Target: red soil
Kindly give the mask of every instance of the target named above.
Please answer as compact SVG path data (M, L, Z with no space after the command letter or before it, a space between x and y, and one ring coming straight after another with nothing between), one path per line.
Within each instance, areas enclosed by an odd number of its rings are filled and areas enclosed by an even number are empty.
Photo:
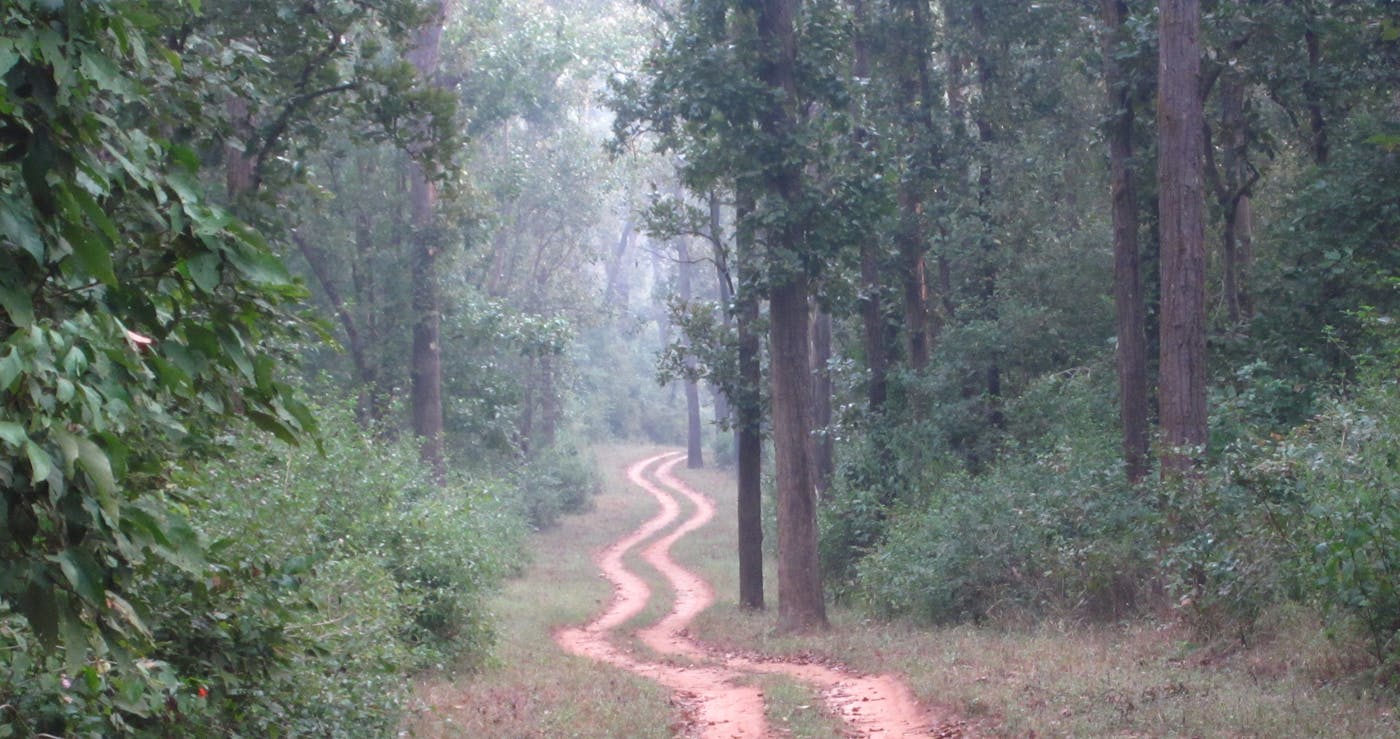
M716 600L709 582L673 561L669 550L675 542L710 522L716 513L713 501L674 476L671 470L685 457L670 452L638 461L627 469L628 479L657 500L661 510L637 529L603 550L596 559L603 575L615 585L614 598L607 608L587 624L557 631L555 639L567 651L647 677L673 690L689 722L683 733L709 739L774 736L765 719L763 694L759 688L747 684L756 673L782 674L817 687L831 712L845 720L849 737L907 737L932 735L938 719L920 706L906 685L894 675L862 675L834 665L719 653L688 637L687 629L692 620ZM642 558L666 578L675 592L672 608L660 621L636 633L643 644L666 658L686 658L692 665L643 660L616 647L608 637L644 609L652 594L646 582L623 566L624 555L666 530L681 517L676 493L693 503L695 512L664 536L655 539L641 551Z

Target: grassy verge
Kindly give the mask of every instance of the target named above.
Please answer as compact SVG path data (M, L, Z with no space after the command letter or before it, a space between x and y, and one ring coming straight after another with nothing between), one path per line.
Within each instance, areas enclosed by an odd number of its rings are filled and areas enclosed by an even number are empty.
M606 485L589 513L565 518L558 527L531 537L533 561L524 576L510 582L491 603L498 629L498 642L492 663L473 671L447 671L423 678L415 688L415 714L403 729L414 737L549 737L670 737L678 715L667 691L646 679L563 653L550 638L558 626L584 623L610 599L611 587L599 575L590 557L602 546L632 530L656 511L652 499L629 492L623 469L627 463L658 450L635 446L600 448L596 454Z
M696 620L691 633L714 646L784 655L807 654L832 658L866 672L900 672L922 699L969 720L977 734L1000 736L1400 737L1394 697L1376 697L1348 679L1362 659L1320 636L1321 629L1314 616L1299 611L1276 614L1264 637L1246 648L1236 643L1192 645L1185 630L1175 625L1141 622L1109 627L1070 622L930 628L872 621L847 608L832 608L833 629L826 634L802 637L774 637L774 614L745 612L735 607L735 569L721 536L733 529L733 483L722 472L678 470L681 477L718 500L721 514L708 534L677 544L677 556L714 581L720 601ZM770 607L775 603L775 581L768 577Z

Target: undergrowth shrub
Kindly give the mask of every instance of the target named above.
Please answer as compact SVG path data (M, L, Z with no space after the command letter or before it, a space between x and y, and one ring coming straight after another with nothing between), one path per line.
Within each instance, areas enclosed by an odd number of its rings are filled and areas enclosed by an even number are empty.
M602 483L594 459L585 447L569 437L563 437L552 445L530 455L516 474L515 483L518 508L529 524L536 530L546 529L556 524L562 515L583 511L591 504L592 497L600 491Z
M1006 415L1030 420L1029 424L1008 429L1013 447L979 475L948 461L928 465L890 508L848 492L841 499L835 531L852 539L880 537L864 558L853 564L860 595L878 612L937 622L979 619L996 613L1076 610L1104 618L1123 617L1135 607L1140 588L1154 568L1158 516L1148 495L1124 482L1116 438L1104 419L1113 419L1097 376L1086 371L1047 378L1028 391Z
M225 458L193 470L176 470L169 484L167 508L147 514L165 518L167 556L145 562L132 578L142 600L130 604L149 636L134 635L126 651L72 666L40 649L22 621L0 608L0 734L219 736L363 736L392 734L407 698L408 672L456 658L479 657L490 644L489 616L482 605L489 590L521 560L520 517L487 486L456 479L441 489L429 482L410 440L386 442L358 429L347 406L321 408L324 455L313 447L289 448L260 435L228 437Z
M1394 677L1400 669L1400 382L1382 375L1374 377L1348 400L1330 402L1316 418L1276 445L1265 461L1272 478L1299 491L1294 525L1280 530L1279 537L1294 546L1298 582L1304 596L1337 615L1350 616L1364 629L1372 654Z

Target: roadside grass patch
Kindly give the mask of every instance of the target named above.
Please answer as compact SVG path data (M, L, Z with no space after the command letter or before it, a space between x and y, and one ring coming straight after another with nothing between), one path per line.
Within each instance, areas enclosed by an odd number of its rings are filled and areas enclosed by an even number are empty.
M508 737L524 739L563 737L669 737L680 716L670 700L669 691L641 677L565 653L552 641L552 632L559 627L584 623L608 602L613 590L599 574L591 557L603 546L632 530L655 513L651 497L633 494L624 483L626 463L662 450L637 446L598 447L596 456L606 484L588 513L562 518L559 526L529 537L532 560L522 577L509 581L490 605L500 629L494 657L478 669L446 670L424 676L416 685L413 717L403 726L404 735L418 737Z
M1074 619L927 627L877 619L845 606L829 608L833 629L823 634L776 636L776 582L767 566L768 611L757 613L738 609L734 533L734 483L727 471L676 469L679 477L716 500L719 512L713 525L678 543L676 556L715 584L718 602L692 622L691 635L716 649L834 660L861 672L902 674L924 704L944 708L965 722L970 736L1400 737L1400 710L1393 697L1369 693L1358 673L1370 662L1362 640L1341 628L1337 639L1326 639L1320 615L1300 607L1279 608L1262 616L1249 646L1229 637L1203 644L1191 642L1193 632L1182 623L1143 620L1098 626ZM770 708L770 719L779 727L783 710L794 717L798 710Z

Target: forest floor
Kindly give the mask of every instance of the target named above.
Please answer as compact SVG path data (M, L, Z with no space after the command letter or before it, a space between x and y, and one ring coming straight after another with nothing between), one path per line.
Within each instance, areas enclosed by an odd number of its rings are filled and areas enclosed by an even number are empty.
M736 591L734 526L714 522L717 508L732 522L733 484L725 471L677 469L681 455L647 447L610 447L599 450L606 485L593 510L535 538L535 560L524 577L511 582L494 605L502 633L493 662L430 675L418 682L414 718L404 726L405 735L431 737L602 737L1189 736L1400 736L1393 696L1377 698L1352 677L1359 657L1318 636L1317 624L1305 613L1278 614L1254 643L1193 644L1179 625L1142 622L1099 627L1069 620L1034 624L930 629L872 621L849 609L833 608L833 629L822 634L777 636L772 613L753 613L716 594Z

